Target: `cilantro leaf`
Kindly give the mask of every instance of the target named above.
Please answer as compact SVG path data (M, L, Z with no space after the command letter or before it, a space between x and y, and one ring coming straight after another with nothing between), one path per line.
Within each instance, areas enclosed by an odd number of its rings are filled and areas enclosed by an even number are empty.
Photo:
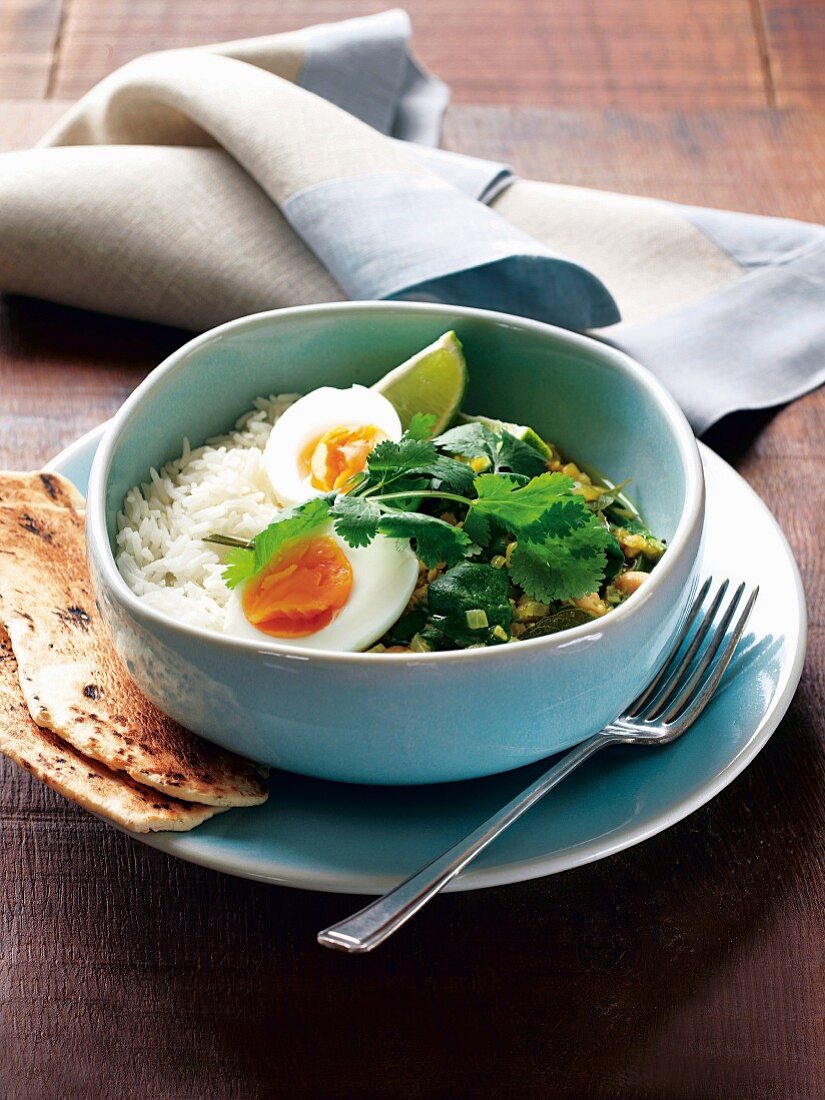
M331 508L336 531L352 547L367 546L379 533L390 538L415 539L417 556L430 568L441 562L453 565L468 555L473 549L473 543L462 529L427 514L400 510L377 504L368 498L339 496Z
M606 558L605 573L604 579L607 581L613 580L620 572L624 564L625 560L623 552L619 543L611 531L605 547Z
M468 535L478 546L485 547L489 545L491 537L491 524L489 518L485 515L472 507L470 507L465 517L463 526L465 531Z
M254 538L256 573L264 568L283 546L292 541L309 536L327 521L329 514L329 502L324 497L316 497L282 512L276 520Z
M448 491L463 494L470 492L474 483L475 474L471 467L461 462L439 455L429 471L434 481Z
M437 418L435 414L417 412L413 414L405 434L411 438L418 440L427 440L431 438L433 429L435 425Z
M378 526L379 533L392 538L415 539L417 556L430 569L443 562L449 566L457 564L473 551L473 543L463 529L422 513L388 511L383 514Z
M332 506L331 513L337 533L352 547L362 547L368 545L375 537L378 532L378 525L382 517L382 509L367 498L356 497L349 495L339 495Z
M232 589L255 574L255 552L251 549L234 548L229 550L224 559L224 568L222 576L227 586Z
M526 528L522 533L523 537L539 542L545 534L561 539L579 527L585 526L594 518L593 514L577 495L566 499L559 499L550 505L536 524Z
M531 477L545 472L547 464L544 455L503 428L495 429L480 422L472 422L455 427L434 440L436 447L470 460L482 458L488 461L493 472L509 471Z
M510 558L510 573L512 580L524 590L527 595L544 602L581 597L598 589L604 577L610 534L597 517L591 515L591 521L571 531L563 538L549 536L540 542L527 540L519 541Z
M227 566L223 573L223 578L228 587L232 588L261 571L284 546L297 539L308 537L327 522L329 514L329 504L326 498L318 497L282 512L277 519L254 538L254 550L234 549L227 556Z
M495 432L485 425L479 422L473 422L465 424L458 425L439 436L433 441L436 447L467 459L486 458L493 464L495 460L495 454L499 440Z
M538 476L547 470L547 462L546 457L529 444L521 440L506 430L502 430L495 463L497 470L504 469L531 477Z
M368 478L365 484L358 487L358 491L384 489L411 475L421 475L438 482L450 491L467 492L471 488L474 475L472 470L464 464L440 455L431 441L414 438L408 434L397 442L386 440L376 446L370 454L367 467Z
M378 444L369 455L367 467L370 482L383 485L405 474L425 472L438 456L434 446L431 442L406 435L399 441L385 440Z
M518 535L542 532L560 534L564 527L575 526L574 517L579 517L583 523L590 514L581 500L577 501L571 491L575 482L569 477L558 473L544 473L523 485L515 478L505 475L484 474L475 478L473 484L479 499L472 502L471 510L496 520L500 525ZM558 510L557 505L564 505L564 510Z

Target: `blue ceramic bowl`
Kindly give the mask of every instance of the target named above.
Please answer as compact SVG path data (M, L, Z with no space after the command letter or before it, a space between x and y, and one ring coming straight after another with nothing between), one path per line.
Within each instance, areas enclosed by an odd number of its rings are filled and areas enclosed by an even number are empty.
M412 303L343 303L268 312L227 323L189 342L160 365L123 405L97 452L90 480L87 523L89 560L96 597L119 654L146 695L180 722L220 744L267 764L322 778L377 784L433 783L482 776L526 764L577 743L620 713L649 678L682 619L696 581L704 515L704 478L695 440L681 411L659 384L628 357L598 342L539 323L485 311ZM490 649L411 655L312 653L275 642L238 640L184 625L146 606L131 593L116 569L113 553L116 516L127 490L180 451L184 435L194 444L226 430L260 393L308 391L320 385L368 384L452 327L463 342L471 375L464 408L510 421L530 424L563 449L616 480L632 476L631 495L654 531L667 538L669 549L643 589L605 618L546 638Z

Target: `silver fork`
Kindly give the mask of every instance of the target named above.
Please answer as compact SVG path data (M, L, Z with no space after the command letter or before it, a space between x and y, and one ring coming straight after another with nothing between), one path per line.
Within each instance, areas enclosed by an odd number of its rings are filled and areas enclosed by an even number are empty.
M598 733L574 748L491 818L394 889L341 922L318 933L317 939L322 946L354 953L370 952L401 927L505 830L591 756L609 744L662 745L676 740L695 722L710 701L742 635L759 591L753 588L733 629L729 629L746 587L742 582L723 608L730 581L722 581L705 612L699 617L712 585L710 576L703 582L679 634L659 672L626 712ZM682 652L682 648L697 620L697 630Z

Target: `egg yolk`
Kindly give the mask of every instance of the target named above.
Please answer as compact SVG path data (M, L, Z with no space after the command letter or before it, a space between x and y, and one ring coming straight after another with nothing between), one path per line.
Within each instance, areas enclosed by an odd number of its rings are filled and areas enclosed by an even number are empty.
M242 597L242 607L248 621L264 633L282 638L304 637L315 633L328 625L349 599L353 582L353 574L350 562L338 543L332 537L320 536L299 542L287 547L247 584Z
M305 467L310 475L312 487L325 492L341 489L351 477L365 469L369 455L375 446L389 437L381 429L373 425L342 425L328 431L307 447L303 456Z

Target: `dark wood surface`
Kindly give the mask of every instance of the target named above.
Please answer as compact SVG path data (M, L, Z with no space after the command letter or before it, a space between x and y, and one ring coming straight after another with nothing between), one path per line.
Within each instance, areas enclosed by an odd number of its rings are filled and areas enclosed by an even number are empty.
M167 1100L239 1100L252 1097L498 1097L813 1100L825 1094L825 868L825 773L822 472L825 396L821 391L777 412L730 418L709 441L741 471L777 515L797 555L809 598L811 639L806 672L790 712L763 753L726 791L675 828L621 855L562 875L521 885L441 898L375 956L345 957L315 947L314 931L348 912L359 899L294 891L235 880L181 863L135 843L59 799L8 765L0 770L0 1098L6 1100L144 1096ZM690 5L567 0L539 5L418 1L411 3L420 54L457 88L445 135L450 147L508 159L523 173L566 182L812 219L825 219L821 4L701 0ZM0 103L0 147L25 147L64 109L54 96L76 96L116 64L149 48L251 34L383 7L339 0L267 3L82 0L15 0L0 12L0 94L18 98ZM33 467L110 414L152 365L186 338L183 332L93 315L25 299L0 299L0 466Z

